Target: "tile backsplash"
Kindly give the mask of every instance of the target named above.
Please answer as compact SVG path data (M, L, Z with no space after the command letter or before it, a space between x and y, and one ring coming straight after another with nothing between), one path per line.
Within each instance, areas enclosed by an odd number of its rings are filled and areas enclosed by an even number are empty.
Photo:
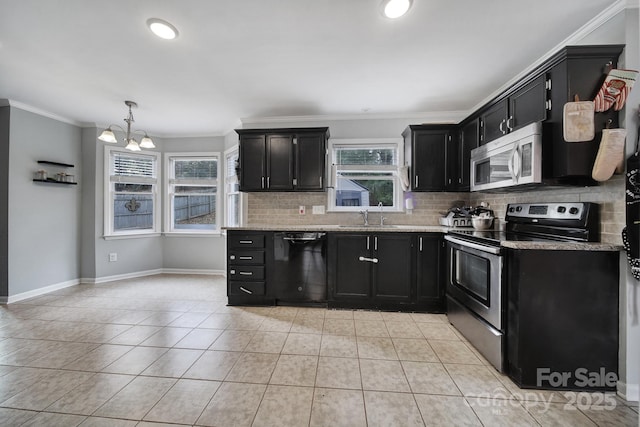
M414 207L413 214L384 212L387 224L426 225L438 225L438 220L456 200L461 200L470 205L477 205L483 201L489 203L497 218L504 219L506 204L520 202L553 202L557 201L576 202L595 202L600 204L601 216L601 241L609 243L621 244L621 231L625 223L624 180L622 175L616 175L610 180L598 186L590 187L566 187L503 193L412 193ZM314 192L288 192L283 193L248 193L248 225L317 225L335 224L354 225L362 223L362 217L357 213L342 213L330 212L320 215L311 214L313 205L327 205L327 194ZM370 208L370 223L378 222L380 213L374 208ZM300 215L298 211L300 205L306 206L306 214Z

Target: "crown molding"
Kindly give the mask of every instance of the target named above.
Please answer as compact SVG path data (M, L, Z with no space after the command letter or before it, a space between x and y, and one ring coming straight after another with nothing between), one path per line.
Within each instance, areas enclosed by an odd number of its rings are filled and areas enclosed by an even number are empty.
M58 121L80 127L91 127L86 123L80 122L45 110L35 107L31 105L10 99L4 100L7 104L2 106L10 106L29 112L52 119Z
M466 111L439 111L435 112L394 113L381 113L377 114L373 113L359 114L323 115L291 116L261 117L249 117L240 119L241 124L263 124L291 122L295 123L300 122L321 122L351 120L380 120L407 119L415 121L420 121L424 123L457 123L468 115Z
M631 8L630 3L636 2L636 8L639 0L617 0L617 1L597 15L580 28L575 32L559 43L518 74L478 103L468 111L468 115L476 111L524 77L555 54L566 46L574 44L581 40L627 8Z

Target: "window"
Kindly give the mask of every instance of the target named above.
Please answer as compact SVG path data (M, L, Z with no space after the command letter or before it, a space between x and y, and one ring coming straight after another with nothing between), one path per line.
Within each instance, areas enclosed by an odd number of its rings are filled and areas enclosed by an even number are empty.
M243 212L243 200L242 193L239 192L239 179L237 173L237 169L239 158L239 149L236 147L225 152L225 173L226 215L225 217L227 226L239 226L242 224Z
M172 233L207 233L218 232L220 227L218 211L218 188L219 154L215 153L166 153L165 158L167 183L166 187L168 195L166 205L167 211L165 215L165 232Z
M403 161L399 157L401 153L399 141L391 140L378 141L374 140L347 140L339 141L333 140L331 144L332 164L331 172L333 185L329 190L329 209L335 211L357 211L371 207L379 207L381 203L384 211L400 211L402 196L398 178L398 166Z
M105 236L136 235L159 233L159 198L157 192L158 168L158 153L138 154L109 147L105 147L105 170L107 175L105 179Z

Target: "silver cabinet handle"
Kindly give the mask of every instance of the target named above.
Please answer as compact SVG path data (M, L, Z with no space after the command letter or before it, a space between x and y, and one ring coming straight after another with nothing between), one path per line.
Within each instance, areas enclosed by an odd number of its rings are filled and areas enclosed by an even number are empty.
M240 271L239 274L239 275L248 276L252 276L253 274L253 272Z
M251 256L240 256L239 259L242 260L253 260L253 257ZM232 258L233 259L236 257Z
M513 116L511 116L507 119L506 124L506 126L509 132L513 131L513 128L511 124L509 123L513 121Z
M319 178L319 186L322 187L323 185L323 178L321 175Z
M232 269L231 271L230 269L230 274L233 275L237 274L236 273L236 270Z
M270 177L267 177L267 188L270 188Z
M419 251L422 252L423 250L423 238L421 237L419 237Z
M547 90L551 90L552 88L552 81L553 80L549 79L547 81L546 79L545 85L545 89Z
M368 251L370 248L370 238L371 237L367 236L367 244L366 246Z
M415 186L417 189L418 185L419 179L417 174L415 177Z
M251 240L240 240L239 243L242 244L253 244L253 241Z
M361 256L359 257L359 261L366 262L378 263L378 259L376 258L369 258Z
M506 120L503 120L500 122L499 129L503 135L504 134L506 133L506 132L504 128L504 126L506 122Z
M378 241L377 237L378 236L374 237L374 250L377 251L378 247ZM377 263L377 260L376 261Z
M231 260L235 260L236 259L235 255L230 255L229 259Z
M253 294L253 292L241 286L242 287L239 287L240 290L248 294Z
M551 99L550 99L546 101L545 104L547 110L550 111L552 110L552 103Z
M263 177L265 176L261 177L261 188L264 189L265 187L265 177Z

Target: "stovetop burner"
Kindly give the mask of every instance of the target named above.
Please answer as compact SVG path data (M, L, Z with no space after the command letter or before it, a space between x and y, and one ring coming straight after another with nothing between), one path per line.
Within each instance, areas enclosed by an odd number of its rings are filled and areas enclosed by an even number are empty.
M483 231L456 229L449 232L473 241L500 247L501 242L510 241L599 241L599 228L598 205L593 203L573 202L570 203L531 203L509 204L505 215L506 225L506 231L489 230Z

